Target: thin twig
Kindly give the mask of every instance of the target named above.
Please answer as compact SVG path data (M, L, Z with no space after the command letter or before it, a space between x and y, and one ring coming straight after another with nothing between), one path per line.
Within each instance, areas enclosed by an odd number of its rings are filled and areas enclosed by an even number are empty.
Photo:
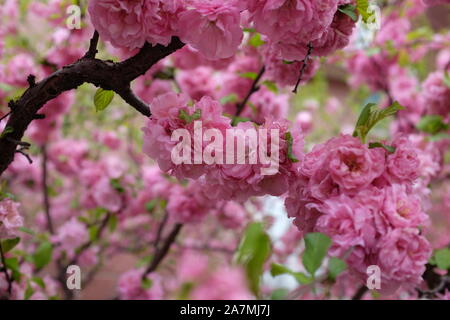
M90 45L88 50L84 56L83 58L90 59L94 59L98 51L97 49L99 38L99 33L96 31L95 31L93 36L90 41Z
M302 62L302 67L300 71L300 74L294 89L293 92L293 93L297 93L299 85L303 79L304 74L308 65L309 60L312 53L313 49L312 43L308 43L307 47L308 49L307 53L304 60Z
M166 239L163 245L160 249L158 249L154 256L151 263L145 271L142 276L143 280L150 273L154 272L167 254L168 253L171 246L175 241L177 236L180 232L182 228L183 224L176 224L173 229L169 235Z
M242 113L245 107L252 95L260 89L259 85L258 84L260 80L265 72L265 66L263 66L254 80L250 89L247 95L242 102L237 105L236 114L234 115L238 116Z

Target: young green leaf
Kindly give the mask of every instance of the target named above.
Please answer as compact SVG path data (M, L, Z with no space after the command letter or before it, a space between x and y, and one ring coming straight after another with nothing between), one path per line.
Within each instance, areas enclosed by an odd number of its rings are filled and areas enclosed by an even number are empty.
M347 5L342 5L338 7L338 11L342 12L343 13L350 17L355 23L358 19L355 6L351 4L345 4Z
M450 268L450 249L446 248L441 249L437 250L436 249L434 256L434 260L439 269L445 270L449 270Z
M252 291L257 296L259 292L260 279L263 272L264 263L271 254L271 244L269 236L265 233L262 223L251 223L246 229L237 251L236 257L236 261L245 268L247 277Z
M392 146L386 145L379 142L375 142L373 143L369 143L369 149L377 148L381 148L385 149L388 153L395 153L396 148Z
M327 236L321 233L309 233L304 237L305 243L305 250L303 254L302 261L305 268L313 277L318 269L321 265L323 260L326 255L331 244L331 239Z
M43 241L38 247L34 253L33 257L33 261L37 269L40 269L46 266L51 260L53 249L53 248L52 244L48 241Z
M182 109L180 109L179 112L179 119L183 120L188 124L192 123L193 121L198 120L201 118L201 109L196 110L191 116L186 110Z
M300 161L293 155L293 138L291 132L286 132L285 137L286 140L288 145L287 155L291 162L295 163Z
M261 35L259 33L255 33L249 40L249 45L250 45L256 48L261 46L265 44L265 40L264 42L261 38Z
M373 20L374 14L372 11L369 11L369 1L367 0L356 0L356 8L359 13L362 17L363 22L367 23Z
M94 98L94 104L97 112L105 110L109 105L112 101L114 97L114 91L109 90L105 90L101 88L99 88L96 92Z
M141 287L146 290L150 289L153 283L151 279L147 278L143 278L141 283Z
M416 128L421 131L434 135L442 131L444 131L448 129L449 125L444 123L443 118L439 115L428 115L426 116L425 116L417 123Z
M347 266L346 262L340 259L335 257L331 257L329 262L328 269L329 273L328 274L331 279L334 280L336 279L338 275L342 273L347 267Z
M271 275L275 277L279 275L288 274L292 276L296 279L299 284L308 284L312 282L314 280L310 277L309 277L303 273L299 272L295 272L284 266L279 264L273 263L271 266Z
M364 144L367 136L370 131L376 124L384 119L397 113L397 111L405 109L396 101L393 104L386 108L382 109L378 109L375 104L371 103L367 104L363 109L358 119L353 135L355 137L360 137Z
M0 244L4 253L11 251L20 241L21 240L18 236L17 238L3 240Z
M257 73L253 72L244 72L246 73L242 73L241 72L240 77L249 79L254 80L258 77Z

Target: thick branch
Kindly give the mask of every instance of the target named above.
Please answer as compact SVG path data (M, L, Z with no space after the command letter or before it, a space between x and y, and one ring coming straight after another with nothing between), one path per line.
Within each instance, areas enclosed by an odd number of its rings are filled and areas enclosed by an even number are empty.
M26 129L43 105L66 91L75 89L84 83L90 83L107 90L113 90L123 97L137 110L147 117L151 114L147 105L131 95L129 89L131 81L144 74L157 62L184 46L182 42L175 36L167 47L159 45L153 47L149 44L145 45L136 56L118 63L91 58L96 46L95 35L90 48L85 57L71 65L62 68L36 84L28 88L18 100L10 104L12 112L5 128L11 128L13 132L5 133L0 139L0 174L2 174L13 160L17 145L12 143L10 138L20 142Z

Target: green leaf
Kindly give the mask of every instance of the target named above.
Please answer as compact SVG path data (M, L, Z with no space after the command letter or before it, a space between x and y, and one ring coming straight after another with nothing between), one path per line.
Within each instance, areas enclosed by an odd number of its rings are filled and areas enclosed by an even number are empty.
M196 110L192 115L191 115L183 109L180 109L179 112L179 119L183 120L188 124L189 124L196 120L199 120L201 117L202 112L201 109Z
M24 300L27 300L33 295L34 291L30 284L28 282L27 288L24 294Z
M250 45L256 48L265 44L265 40L264 42L261 38L261 35L259 33L255 33L249 40L249 45Z
M275 82L269 80L265 80L263 83L263 85L264 85L271 91L275 93L278 93L278 88L276 84L275 83Z
M257 73L253 72L244 72L246 73L242 73L241 72L240 77L249 79L254 80L258 77Z
M20 231L33 236L36 234L34 231L28 228L24 227L20 227L19 230Z
M392 105L386 108L382 109L378 109L375 104L371 103L367 104L363 109L358 119L353 135L355 137L360 137L364 144L366 140L366 137L370 131L376 124L384 119L397 113L397 111L404 109L396 100Z
M335 280L339 274L341 274L345 269L346 271L347 266L346 262L338 258L334 257L331 257L329 263L328 268L329 274L328 272L329 277L333 280Z
M369 143L369 149L377 148L381 148L385 149L388 153L395 153L396 148L392 146L386 145L379 142L375 142L373 143Z
M143 278L141 283L141 287L146 290L150 289L153 283L151 279L147 278Z
M232 122L231 125L234 126L238 126L236 125L242 122L247 122L251 121L251 119L246 117L235 116L232 118Z
M238 100L238 96L234 93L223 97L220 99L220 103L223 105L230 103L236 103Z
M450 75L448 71L446 71L444 75L443 81L445 85L449 88L450 88Z
M116 229L118 224L118 220L117 215L113 214L112 213L109 217L108 222L108 228L110 232L114 232Z
M10 251L19 243L21 239L18 236L17 238L9 239L4 240L0 242L3 252L5 253Z
M299 272L295 272L284 266L279 264L273 263L271 266L271 275L275 277L279 275L288 274L292 276L296 279L299 284L308 284L312 282L314 280L310 277L309 277L303 273Z
M291 162L295 163L300 161L293 155L293 138L291 132L286 132L285 137L286 140L288 144L288 150L287 155Z
M267 260L271 253L271 244L270 239L264 230L262 223L256 223L256 222L249 225L244 232L244 234L237 251L236 257L236 261L245 268L246 274L252 291L257 297L259 292L260 279L263 272L264 263Z
M114 189L120 193L124 193L125 191L125 190L121 184L120 179L115 178L110 180L110 184Z
M53 248L52 244L48 241L43 241L39 246L34 253L33 257L33 261L37 269L40 269L46 266L51 260L53 249Z
M145 207L148 212L152 212L157 205L159 201L159 199L153 199L149 201L145 204Z
M439 115L429 115L425 116L417 123L416 128L421 131L434 135L442 131L443 131L447 130L449 126L448 125L444 123L443 118Z
M106 109L112 101L114 97L114 91L109 90L105 90L101 88L99 88L96 92L94 98L94 104L96 108L96 111L102 111Z
M446 270L450 269L450 249L446 248L442 249L440 249L435 251L434 258L435 262L439 269Z
M90 241L95 242L97 240L99 232L99 227L94 225L94 226L89 227L89 233Z
M358 18L356 12L356 8L354 5L350 4L345 4L347 5L342 5L338 7L338 10L348 16L355 22L359 19Z
M12 271L12 276L14 280L19 282L21 278L20 268L19 266L19 262L17 258L8 258L6 259L5 260L5 264L6 268Z
M305 268L314 278L315 273L321 265L323 260L326 255L331 244L331 239L327 236L321 233L310 233L305 236L305 250L303 254L302 261Z
M43 289L47 288L46 287L45 283L42 278L38 277L35 276L34 278L33 276L31 280L37 284L37 285Z
M367 0L356 0L356 8L359 13L362 17L363 22L366 23L371 22L374 17L374 13L373 12L369 12L369 1Z
M285 300L288 294L289 294L289 290L288 290L284 288L279 288L274 290L271 295L271 300Z

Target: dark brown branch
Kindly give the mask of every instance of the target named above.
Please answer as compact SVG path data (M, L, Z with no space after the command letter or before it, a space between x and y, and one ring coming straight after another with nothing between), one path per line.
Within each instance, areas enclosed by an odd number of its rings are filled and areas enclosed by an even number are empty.
M96 31L95 31L93 36L91 40L90 39L90 44L89 48L87 52L83 58L87 58L94 59L96 55L98 52L97 48L99 39L99 33Z
M293 93L297 93L298 89L299 86L302 80L303 80L304 74L308 65L309 60L312 53L313 47L311 43L308 43L308 47L307 45L308 50L304 60L301 62L303 63L301 68L299 77L295 86Z
M176 238L181 230L183 225L181 224L176 224L173 229L169 235L165 240L162 247L156 251L151 263L148 267L144 273L142 277L143 279L150 273L154 272L167 254L172 244L175 242Z
M121 90L116 92L122 97L123 100L133 107L142 114L150 118L151 114L151 113L149 108L147 104L140 99L134 94L129 86Z
M364 285L363 285L356 291L357 292L353 295L352 300L361 300L364 295L365 295L368 290L368 288Z
M258 84L260 80L265 72L265 66L263 66L260 70L257 76L254 80L250 89L247 95L242 102L237 105L236 116L239 116L243 111L245 107L252 95L260 89L259 85Z
M20 142L26 129L43 105L66 91L75 89L84 83L89 83L107 90L112 90L127 97L131 81L144 74L157 62L184 46L184 45L177 37L173 37L171 43L166 47L159 45L153 47L148 43L133 57L122 62L116 63L109 61L105 61L88 57L84 57L73 64L64 67L26 90L18 100L10 103L12 112L5 127L11 128L13 132L5 133L0 139L0 176L13 160L17 145L11 142L8 137ZM149 107L134 99L130 98L134 108L148 117L150 113ZM95 43L95 36L93 42Z

